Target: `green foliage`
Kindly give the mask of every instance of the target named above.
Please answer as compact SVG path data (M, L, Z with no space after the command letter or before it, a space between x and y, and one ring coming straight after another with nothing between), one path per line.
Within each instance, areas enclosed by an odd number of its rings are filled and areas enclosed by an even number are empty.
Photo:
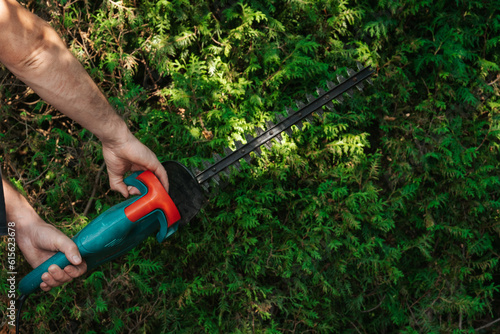
M32 9L48 18L135 133L163 160L175 159L193 168L238 140L285 109L345 71L357 61L377 68L374 84L303 128L254 159L251 168L246 165L191 223L161 245L152 238L126 256L49 293L30 297L23 316L25 329L43 333L81 330L98 333L142 332L181 333L296 333L469 332L492 323L499 316L498 249L500 244L499 143L500 13L494 1L346 1L342 0L294 1L249 0L245 1L128 1L31 3ZM72 235L103 211L123 199L109 192L99 143L93 135L56 112L5 72L1 80L1 111L2 167L45 219ZM30 266L19 257L19 273L27 273Z

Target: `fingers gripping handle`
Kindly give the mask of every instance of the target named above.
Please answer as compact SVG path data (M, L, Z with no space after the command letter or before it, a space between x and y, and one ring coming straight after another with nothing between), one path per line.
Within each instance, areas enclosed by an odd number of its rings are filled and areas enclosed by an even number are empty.
M148 171L135 173L124 180L126 184L137 187L142 195L136 198L132 198L114 206L103 213L91 222L72 239L78 247L82 257L87 263L88 268L91 269L103 263L113 259L127 252L157 230L160 224L160 230L157 235L158 242L162 241L177 229L177 222L180 218L179 212L167 192L153 173ZM21 293L27 295L37 290L42 282L41 276L45 273L52 264L57 264L60 268L64 268L70 264L64 253L58 252L36 268L20 281L19 288Z
M21 294L27 295L37 290L42 282L41 276L46 272L48 272L49 267L54 264L58 265L61 269L71 264L66 257L64 253L58 252L46 261L37 267L21 280L19 284L19 289L21 292Z

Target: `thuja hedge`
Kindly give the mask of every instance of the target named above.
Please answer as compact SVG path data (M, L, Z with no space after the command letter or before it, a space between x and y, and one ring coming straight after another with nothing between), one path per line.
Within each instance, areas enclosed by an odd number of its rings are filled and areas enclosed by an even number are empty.
M163 160L178 160L193 168L242 139L298 101L358 63L375 68L374 83L314 121L270 149L234 174L224 188L213 191L205 209L188 225L161 245L152 238L129 254L55 290L29 297L23 317L23 327L27 332L164 333L299 333L468 332L498 329L499 300L499 150L500 14L494 1L326 1L82 1L31 1L26 5L48 21L58 31L138 137ZM4 71L2 75L1 100L2 168L46 220L71 236L104 210L123 200L109 190L99 143L93 135L39 100L36 95ZM18 254L19 276L31 268ZM1 243L1 264L6 265L6 243ZM8 290L2 271L2 294Z

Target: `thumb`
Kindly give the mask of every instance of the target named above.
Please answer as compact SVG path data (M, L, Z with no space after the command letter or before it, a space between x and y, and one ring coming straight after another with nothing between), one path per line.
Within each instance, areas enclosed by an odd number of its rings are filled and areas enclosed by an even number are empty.
M109 173L110 188L113 190L117 191L122 194L125 198L128 198L129 194L129 190L127 186L123 181L123 180L121 176L117 176L111 173Z
M76 244L70 239L66 237L66 239L59 242L59 246L58 248L61 252L65 254L67 259L74 265L78 265L82 263L82 259L78 248Z

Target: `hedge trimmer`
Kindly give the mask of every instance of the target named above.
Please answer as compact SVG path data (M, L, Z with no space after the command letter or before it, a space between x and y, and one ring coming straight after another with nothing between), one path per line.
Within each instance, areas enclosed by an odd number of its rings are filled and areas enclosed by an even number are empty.
M273 144L272 140L281 141L281 135L284 131L291 134L293 124L301 129L304 120L311 120L314 112L322 117L324 107L333 109L332 99L342 102L344 93L351 95L353 87L363 90L363 81L368 80L373 71L370 67L363 67L358 64L358 72L347 68L348 78L337 74L338 85L328 81L328 90L317 89L317 97L307 94L308 103L297 102L298 110L287 109L288 116L277 115L277 124L268 121L266 131L256 127L256 137L246 135L246 143L236 142L236 151L226 148L224 157L214 153L215 162L211 164L207 162L203 171L196 170L192 172L180 163L173 161L163 162L169 178L169 194L151 171L136 172L123 180L127 185L136 187L141 192L140 196L131 198L110 208L87 225L73 238L89 270L114 259L130 251L148 237L156 233L156 238L160 243L177 231L178 226L187 224L199 211L207 200L203 190L208 191L210 183L218 184L222 174L227 174L231 166L238 168L240 159L249 159L251 151L259 153L262 145L269 147ZM23 278L19 285L21 305L26 296L38 290L42 281L41 277L53 263L63 269L70 264L64 253L58 252Z

